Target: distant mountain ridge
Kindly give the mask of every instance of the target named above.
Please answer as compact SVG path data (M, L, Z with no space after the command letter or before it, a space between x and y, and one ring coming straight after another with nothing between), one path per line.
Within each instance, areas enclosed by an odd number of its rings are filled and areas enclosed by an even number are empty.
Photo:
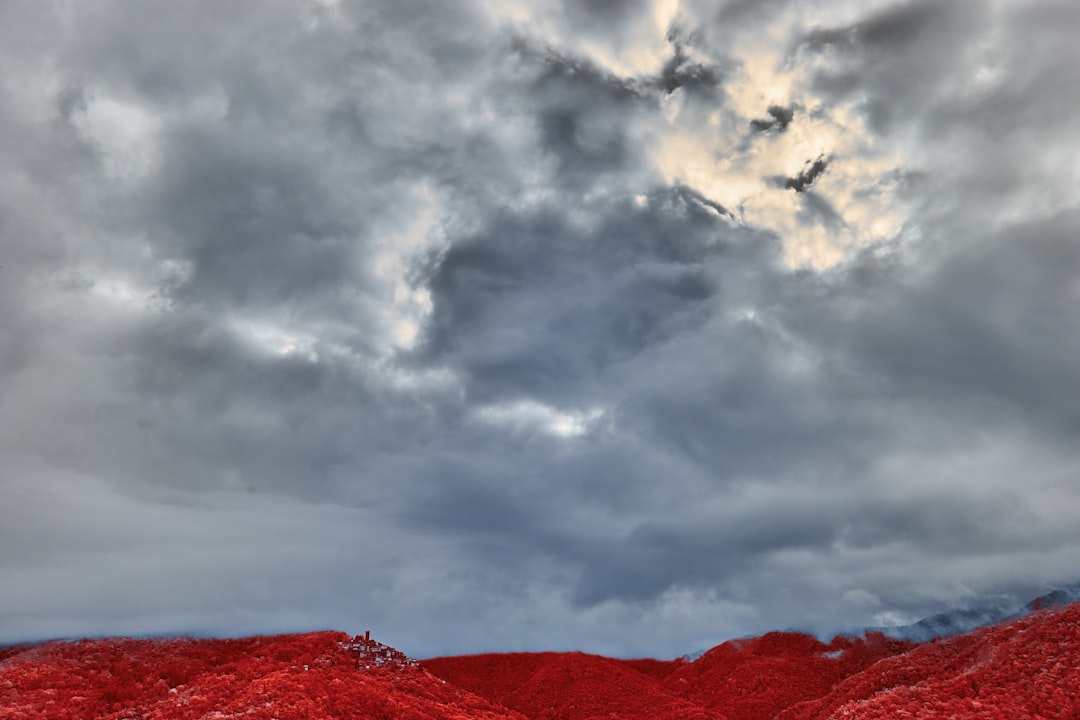
M947 638L1023 616L1034 611L1063 606L1080 600L1080 582L1053 590L1022 605L1015 602L1004 601L996 605L957 609L936 614L907 625L895 626L875 626L864 628L868 632L880 632L891 638L922 643L938 638Z

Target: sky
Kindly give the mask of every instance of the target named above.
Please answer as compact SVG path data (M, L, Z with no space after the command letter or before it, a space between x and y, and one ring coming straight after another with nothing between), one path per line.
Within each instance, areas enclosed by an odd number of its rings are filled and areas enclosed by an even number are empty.
M416 657L486 651L576 649L622 656L674 657L741 636L790 627L821 633L909 622L947 608L1025 599L1080 577L1080 443L1080 4L1070 0L135 0L0 2L0 642L89 635L180 633L235 635L331 628L372 635Z

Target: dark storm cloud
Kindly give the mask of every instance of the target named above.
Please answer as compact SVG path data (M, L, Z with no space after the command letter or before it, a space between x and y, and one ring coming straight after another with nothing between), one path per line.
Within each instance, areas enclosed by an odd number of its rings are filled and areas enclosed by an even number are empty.
M652 3L560 2L539 10L537 29L478 5L418 2L203 4L9 5L0 10L0 121L8 169L0 173L0 446L10 460L0 471L0 640L73 633L177 631L256 632L333 625L376 633L418 655L496 648L579 647L603 652L677 654L738 634L795 625L821 630L915 618L950 604L1072 578L1080 547L1075 531L1079 373L1075 167L1076 77L1072 3L897 3L840 23L825 5L817 19L786 3L686 2L667 28L653 27ZM845 155L811 160L802 172L763 166L755 180L790 201L791 233L823 226L835 237L859 229L842 188L875 141L900 158L893 186L907 213L896 236L850 249L834 267L792 268L785 252L797 238L743 222L697 178L658 170L667 135L732 132L726 144L753 159L776 143L795 143L833 104L866 119L870 132ZM766 37L774 20L793 27L785 71L822 105L794 98L737 109L734 84L752 61L735 40Z
M863 307L854 317L855 327L830 329L830 334L850 345L860 361L873 368L907 396L939 397L956 394L964 397L1006 403L1030 421L1069 433L1075 428L1080 406L1060 389L1075 387L1080 378L1069 358L1078 350L1069 291L1080 263L1080 251L1072 237L1078 217L1073 212L1039 221L1007 226L976 244L967 244L941 258L934 271L912 285L883 285L878 288L880 302Z
M898 3L851 25L814 31L804 38L802 47L815 53L831 52L854 61L823 69L814 76L815 88L829 97L840 99L862 92L868 94L864 106L869 120L877 131L887 132L898 118L908 118L939 101L929 89L941 86L943 72L963 66L973 43L986 29L991 14L989 4L980 0L962 0L953 4L928 1Z
M908 47L927 31L939 29L942 21L954 11L939 3L923 0L919 2L899 3L848 27L815 31L808 36L809 44L819 47L833 45L859 45L867 48L899 50Z
M774 129L778 132L782 132L786 130L788 126L794 118L794 109L777 105L770 105L767 110L772 119L755 119L751 121L751 127L758 132L763 132Z
M702 306L718 291L725 257L760 256L770 245L717 220L717 211L684 191L676 190L653 194L648 212L628 203L592 209L599 222L585 233L568 228L560 215L546 212L540 217L498 218L485 233L449 249L430 282L435 306L428 350L438 362L450 362L464 372L468 388L476 387L476 398L482 401L494 396L530 396L553 402L573 402L575 398L587 398L592 384L607 368L681 332L688 332L708 318ZM588 269L604 267L600 276Z
M647 11L649 3L641 0L564 0L563 4L571 18L588 18L591 22L602 23L617 22L631 15Z
M627 111L637 95L632 89L597 72L594 68L578 63L566 62L560 58L551 58L546 63L546 71L535 81L533 89L538 101L537 120L544 148L557 160L561 177L578 188L595 182L599 173L617 171L627 165L630 149L620 127L610 121L614 113Z
M716 98L716 90L721 83L721 78L718 69L694 60L688 54L684 38L674 29L667 37L673 48L673 54L664 64L659 74L659 85L668 95L678 89L683 88L693 95L704 95Z
M343 282L350 281L349 245L356 230L325 204L329 192L309 168L289 157L277 158L262 144L249 148L236 147L242 140L232 133L223 138L185 138L168 159L172 167L154 214L180 245L173 254L192 260L192 277L178 290L201 302L245 305L283 302L299 296L311 303L311 293L337 289ZM226 292L227 298L215 297Z
M828 166L828 160L820 157L815 160L806 164L806 169L799 173L797 176L785 179L784 186L787 189L792 189L799 193L803 193L824 173Z
M793 508L776 508L775 515L741 519L733 518L721 525L712 522L700 524L683 520L644 525L618 542L578 550L590 559L577 590L577 602L590 604L615 598L652 601L673 586L712 587L718 578L729 578L744 572L764 554L786 548L819 548L828 543L833 534L830 524L806 512L792 512Z

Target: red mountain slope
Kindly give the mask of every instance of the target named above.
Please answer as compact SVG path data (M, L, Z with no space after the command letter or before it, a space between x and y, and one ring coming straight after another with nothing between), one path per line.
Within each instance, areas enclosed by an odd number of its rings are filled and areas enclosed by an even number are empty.
M914 644L890 640L879 634L861 638L840 637L827 645L808 635L796 633L771 633L754 639L731 641L711 650L696 661L614 660L575 653L484 655L441 658L424 661L424 666L449 682L518 711L534 720L580 720L612 713L621 718L701 717L704 710L736 720L769 720L786 707L827 694L836 683L884 658L909 649Z
M423 667L438 677L461 688L501 704L511 694L524 685L544 666L560 657L560 652L485 654L436 658L422 661Z
M621 660L617 661L626 667L636 670L656 679L662 679L672 672L688 664L689 661L683 658L667 661L645 658Z
M584 720L616 718L651 720L725 720L721 713L707 710L668 691L653 677L632 667L636 663L655 673L663 666L676 667L679 662L647 661L623 661L575 652L468 656L424 660L424 666L438 676L461 687L498 702L535 720Z
M888 639L879 634L870 634L865 638L837 637L828 645L807 634L786 632L773 632L756 638L730 641L711 650L694 662L677 669L664 678L664 685L698 705L724 712L733 720L772 720L776 714L793 704L818 697L830 691L836 683L884 658L910 649L914 644Z
M55 642L23 648L0 661L0 716L7 720L117 719L167 720L244 718L248 720L354 718L427 720L446 719L523 720L520 715L443 682L388 648L372 643L356 646L344 634L330 632L233 640L130 640L120 639Z
M880 718L965 718L995 720L1034 718L1049 720L1074 720L1080 717L1080 602L1062 609L1045 611L960 636L933 641L906 653L883 661L843 682L822 698L790 709L781 715L782 720L830 720L836 718L855 718L873 720Z
M721 713L708 711L667 691L652 678L608 658L578 653L568 653L545 665L523 685L506 698L503 704L537 720L587 720L612 717L648 720L726 720Z

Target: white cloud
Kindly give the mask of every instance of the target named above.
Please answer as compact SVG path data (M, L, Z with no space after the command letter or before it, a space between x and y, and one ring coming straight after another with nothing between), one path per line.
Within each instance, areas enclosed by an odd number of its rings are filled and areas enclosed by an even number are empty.
M159 158L159 145L160 121L153 112L136 103L112 97L99 90L92 90L87 93L85 105L73 114L73 124L99 151L108 176L125 183L134 183L150 173Z
M729 52L737 68L724 86L727 103L708 114L683 112L678 90L665 101L668 128L657 128L653 162L668 182L682 182L735 212L742 223L775 232L783 243L788 264L794 267L828 268L846 260L862 247L895 237L908 217L908 209L894 190L894 175L911 161L901 146L876 138L852 103L832 104L813 91L810 67L802 57L789 58L787 49L793 37L810 29L791 13L742 36ZM786 178L795 178L819 157L828 160L828 168L813 186L813 191L830 203L839 223L808 213L803 197L783 185ZM770 105L791 109L795 117L783 131L751 133L751 121L766 118Z
M522 401L507 404L484 406L475 409L475 416L482 422L506 427L517 433L537 432L561 438L574 438L588 433L604 415L603 410L596 408L583 411L563 411L535 401Z

